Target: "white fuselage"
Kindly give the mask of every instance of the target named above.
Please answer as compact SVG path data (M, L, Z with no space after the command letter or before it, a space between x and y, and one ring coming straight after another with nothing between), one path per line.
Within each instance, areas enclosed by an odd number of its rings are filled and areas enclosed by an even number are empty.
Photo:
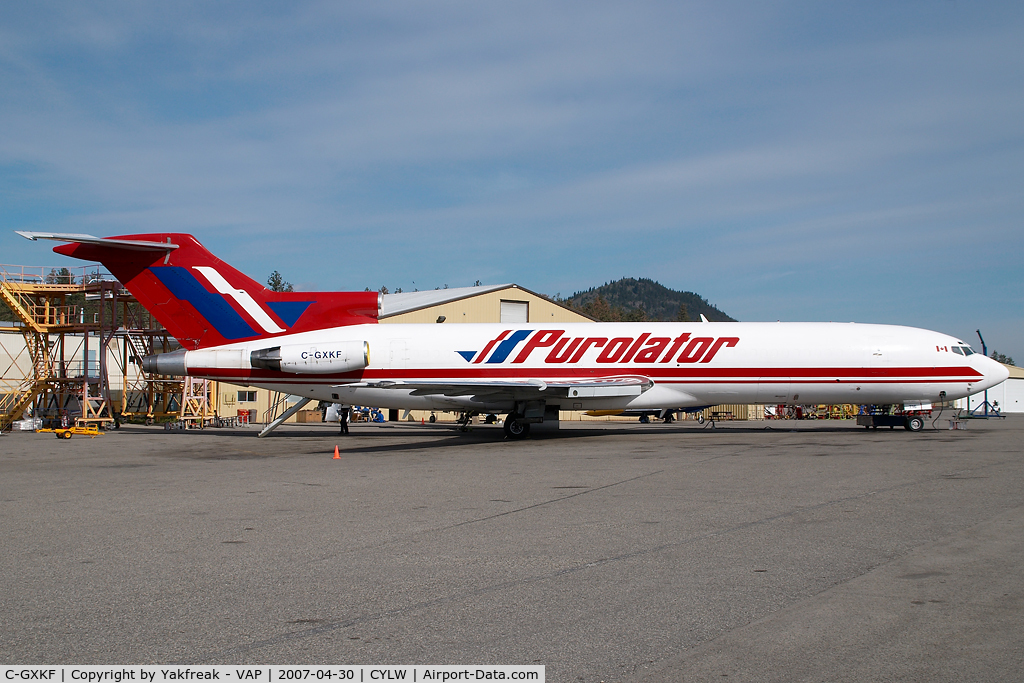
M371 324L340 327L187 352L184 360L190 375L240 384L258 386L312 399L385 408L506 412L513 408L516 392L486 387L487 381L542 383L633 376L651 380L631 395L588 395L573 397L566 390L537 393L535 397L564 410L681 408L721 404L878 404L923 403L966 396L998 384L1008 376L1005 367L979 354L971 354L965 344L946 334L910 327L847 323L572 323L532 324ZM313 361L309 371L281 372L251 367L251 354L279 346L326 355L336 348L368 348L368 364L346 372L327 372ZM479 382L480 391L419 391L398 386L379 386L380 382L427 382L439 385Z

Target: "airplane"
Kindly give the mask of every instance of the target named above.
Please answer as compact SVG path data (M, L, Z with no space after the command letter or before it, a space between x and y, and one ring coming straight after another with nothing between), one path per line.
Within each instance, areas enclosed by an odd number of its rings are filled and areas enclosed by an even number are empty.
M531 425L558 419L558 411L675 410L722 404L901 404L908 409L978 393L1007 379L1009 370L956 338L942 333L904 326L849 323L696 322L472 324L376 324L381 298L376 292L273 292L214 256L189 233L153 233L100 238L89 235L17 231L25 238L64 241L53 252L103 264L182 345L180 350L144 358L143 370L163 375L191 376L285 392L303 398L289 414L312 400L396 409L505 414L504 433L509 439L525 438ZM906 428L919 431L924 421L907 419Z

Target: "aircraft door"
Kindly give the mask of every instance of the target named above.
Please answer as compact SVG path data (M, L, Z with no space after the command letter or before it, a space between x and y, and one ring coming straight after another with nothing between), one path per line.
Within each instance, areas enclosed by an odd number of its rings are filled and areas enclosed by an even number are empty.
M774 405L794 402L792 390L791 378L787 377L760 377L758 380L757 391L757 398L756 403L768 405Z
M389 357L389 368L405 368L409 367L409 353L407 340L392 340L390 344Z

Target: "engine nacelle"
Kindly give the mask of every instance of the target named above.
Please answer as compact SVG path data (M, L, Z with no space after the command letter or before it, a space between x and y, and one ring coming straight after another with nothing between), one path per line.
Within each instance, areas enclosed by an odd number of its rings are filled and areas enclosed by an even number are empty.
M153 374L177 376L184 376L188 374L185 359L187 351L184 349L179 349L173 352L149 355L142 359L142 367L144 372Z
M251 367L281 372L300 374L331 374L348 372L364 368L369 365L369 347L366 341L346 341L315 345L286 345L253 351L250 355Z
M146 356L142 362L144 372L165 375L184 376L190 374L194 370L211 370L222 369L249 370L250 366L243 349L206 349L190 350L180 349L173 352Z

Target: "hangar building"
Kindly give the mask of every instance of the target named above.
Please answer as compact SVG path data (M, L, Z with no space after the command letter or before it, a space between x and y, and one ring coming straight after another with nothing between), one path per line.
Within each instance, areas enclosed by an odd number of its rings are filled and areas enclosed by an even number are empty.
M1010 373L1009 378L1002 383L988 390L987 397L988 403L1003 413L1024 413L1024 368L1006 365ZM956 401L956 407L972 411L982 406L987 392L982 392Z
M443 317L443 323L544 323L593 322L591 318L515 284L503 284L383 295L379 321L383 323L437 323Z

